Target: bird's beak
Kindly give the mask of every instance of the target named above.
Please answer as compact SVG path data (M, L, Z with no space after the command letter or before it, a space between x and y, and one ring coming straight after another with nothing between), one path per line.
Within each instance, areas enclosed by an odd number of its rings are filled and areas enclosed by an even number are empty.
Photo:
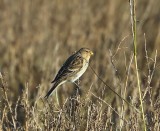
M91 50L91 56L94 55L94 54Z

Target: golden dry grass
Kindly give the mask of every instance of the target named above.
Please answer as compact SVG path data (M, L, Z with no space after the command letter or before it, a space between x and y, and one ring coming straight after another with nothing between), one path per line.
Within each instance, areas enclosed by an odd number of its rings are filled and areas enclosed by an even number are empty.
M95 54L91 61L91 65L100 77L117 92L127 100L138 108L140 106L135 69L135 65L133 61L133 40L131 31L130 12L129 1L115 0L110 1L104 0L45 0L16 0L12 1L6 0L0 0L0 53L1 57L0 62L1 81L0 100L0 130L69 130L114 130L118 129L125 130L143 130L143 122L140 114L136 112L133 108L124 103L124 111L122 101L113 93L98 79L90 68L86 72L81 79L80 84L81 89L80 96L76 94L75 85L68 83L58 88L60 103L60 107L58 106L54 93L48 102L42 99L49 88L51 81L67 57L75 51L82 47L87 47L93 50ZM160 78L160 18L159 14L160 10L160 0L142 0L136 2L137 24L138 65L140 76L145 116L148 131L149 130L160 130ZM109 107L110 104L115 111ZM123 120L119 117L123 115Z

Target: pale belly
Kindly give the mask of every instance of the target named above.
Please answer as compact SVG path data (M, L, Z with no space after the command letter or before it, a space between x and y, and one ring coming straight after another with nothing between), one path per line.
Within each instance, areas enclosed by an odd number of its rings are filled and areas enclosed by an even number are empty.
M71 79L71 82L74 82L81 77L86 70L88 66L88 62L87 65L86 63L82 70L77 73L75 77L74 75L74 78Z

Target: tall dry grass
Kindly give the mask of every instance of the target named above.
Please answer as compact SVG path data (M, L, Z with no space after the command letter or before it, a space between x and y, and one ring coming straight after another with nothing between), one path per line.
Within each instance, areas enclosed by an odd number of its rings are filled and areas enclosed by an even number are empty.
M46 101L42 99L49 88L51 81L67 57L75 51L82 47L87 47L93 50L95 54L91 61L91 65L99 76L114 90L134 106L140 109L140 105L136 75L136 68L133 59L133 42L130 18L130 10L129 1L117 0L108 1L104 0L99 1L93 0L68 0L70 1L62 0L33 0L16 0L12 1L4 0L0 0L0 70L1 74L0 91L0 130L114 130L118 129L125 130L143 130L143 119L140 113L136 112L133 108L129 106L105 86L96 76L89 67L87 71L80 80L80 85L81 89L78 95L74 84L69 83L65 84L58 89L60 105L58 105L54 94ZM159 15L160 9L160 1L144 0L136 1L137 33L137 61L139 74L139 78L141 82L141 86L145 118L147 130L160 130L160 90L160 53L160 19Z

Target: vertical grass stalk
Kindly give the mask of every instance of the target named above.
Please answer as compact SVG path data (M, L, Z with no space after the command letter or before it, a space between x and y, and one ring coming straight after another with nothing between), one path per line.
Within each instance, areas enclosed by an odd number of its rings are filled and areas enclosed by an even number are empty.
M131 18L132 30L133 38L134 52L134 58L136 69L137 84L139 92L140 102L141 106L141 110L144 126L144 130L146 131L146 126L144 112L143 104L142 99L141 89L139 75L138 69L137 58L137 35L136 31L137 33L136 26L136 19L135 4L135 0L130 0L130 6Z

